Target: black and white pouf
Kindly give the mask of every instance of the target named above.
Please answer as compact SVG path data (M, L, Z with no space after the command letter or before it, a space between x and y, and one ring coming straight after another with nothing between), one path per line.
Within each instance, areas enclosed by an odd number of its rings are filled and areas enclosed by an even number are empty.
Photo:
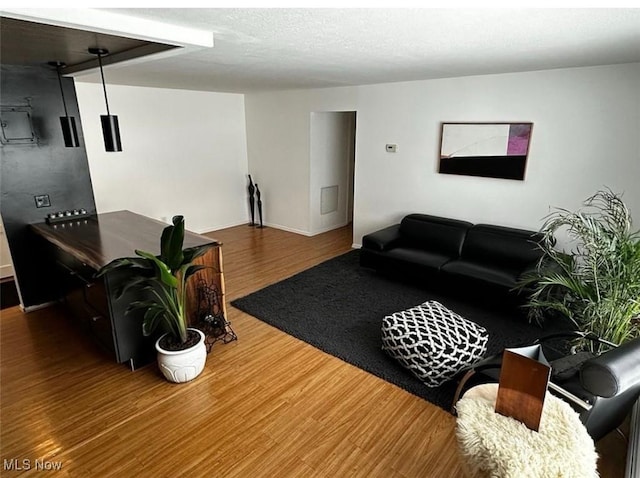
M415 307L384 317L382 325L382 349L408 369L429 387L436 387L455 376L460 370L471 365L481 359L486 350L488 335L486 329L448 309L437 301L428 301Z

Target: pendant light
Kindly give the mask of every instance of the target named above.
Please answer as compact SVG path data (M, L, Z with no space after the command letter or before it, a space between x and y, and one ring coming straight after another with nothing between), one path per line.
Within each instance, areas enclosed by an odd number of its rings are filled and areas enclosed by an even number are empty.
M101 119L105 148L107 152L118 152L122 151L122 148L119 129L118 117L115 115L110 115L103 70L101 56L109 53L108 49L96 48L88 48L89 53L97 55L99 63L100 70L106 106L107 111L107 115L101 115Z
M60 117L60 121L65 145L65 147L79 147L79 142L75 118L68 115L62 82L61 79L61 69L65 67L65 63L57 61L47 63L51 66L56 67L65 115Z

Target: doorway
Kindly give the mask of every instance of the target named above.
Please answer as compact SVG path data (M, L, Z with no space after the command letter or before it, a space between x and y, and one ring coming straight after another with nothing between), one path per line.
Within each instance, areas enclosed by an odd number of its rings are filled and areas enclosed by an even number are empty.
M310 120L310 228L313 235L346 226L353 221L354 198L356 111L335 111L333 112L312 112Z

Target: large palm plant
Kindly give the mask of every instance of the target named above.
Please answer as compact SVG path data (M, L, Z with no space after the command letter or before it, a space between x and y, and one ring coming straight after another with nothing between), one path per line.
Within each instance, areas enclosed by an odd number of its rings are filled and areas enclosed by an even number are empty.
M116 294L119 298L128 290L134 288L145 292L149 299L132 302L127 310L144 309L143 334L149 336L160 328L166 332L181 344L185 344L188 338L187 329L188 322L186 314L186 283L192 275L206 266L194 265L193 261L204 254L214 244L209 244L191 248L183 249L185 227L183 216L174 216L171 224L163 230L161 237L161 253L159 257L147 251L135 250L137 257L132 257L117 259L100 270L99 276L117 269L128 269L131 273L130 278Z
M521 283L532 291L527 305L530 309L530 317L540 320L553 311L567 317L581 330L594 333L600 337L619 344L640 334L640 231L633 232L631 214L620 197L609 190L602 190L586 200L583 208L575 212L559 209L549 215L542 229L545 238L541 245L545 253L536 272ZM565 230L574 247L570 253L554 249L554 236L560 230Z

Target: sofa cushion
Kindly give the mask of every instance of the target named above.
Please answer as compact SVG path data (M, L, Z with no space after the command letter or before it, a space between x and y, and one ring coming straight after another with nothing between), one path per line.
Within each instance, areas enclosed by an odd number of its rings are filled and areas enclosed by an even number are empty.
M458 278L468 278L489 283L510 289L515 287L521 270L508 267L498 267L497 265L482 263L471 262L463 259L458 260L449 262L442 266L441 271L450 276L454 276Z
M448 256L440 254L430 251L421 249L406 247L398 247L388 251L387 256L391 259L422 268L434 269L436 272L449 260Z
M542 240L542 234L531 231L484 224L478 224L469 229L462 248L461 257L466 261L484 264L489 264L495 268L503 268L515 270L521 270L540 259L542 252L536 244Z
M481 359L486 350L488 335L484 328L473 322L463 318L436 301L428 301L415 307L384 317L382 327L382 349L408 369L429 387L436 387L449 380L462 370Z
M464 239L468 229L473 225L469 222L421 214L410 214L404 217L400 225L400 232L403 243L411 247L423 249L436 253L445 255L451 258L455 258L459 256Z

